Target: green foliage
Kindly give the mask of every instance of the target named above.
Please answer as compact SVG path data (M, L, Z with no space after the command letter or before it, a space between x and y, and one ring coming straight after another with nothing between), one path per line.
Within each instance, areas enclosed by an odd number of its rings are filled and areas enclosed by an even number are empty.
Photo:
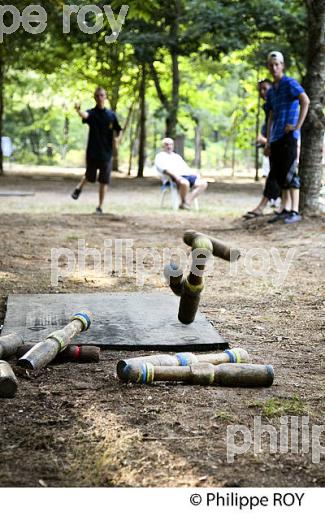
M82 161L87 131L75 114L73 104L78 99L86 109L93 106L92 92L97 84L103 85L107 89L110 103L124 125L133 106L133 134L137 128L139 79L142 64L146 65L151 74L147 84L147 156L150 164L165 132L166 119L173 117L176 123L175 132L185 134L187 158L194 159L194 129L199 123L204 143L203 166L214 168L230 161L230 149L235 146L239 158L253 159L257 101L256 82L267 74L265 63L267 53L275 47L283 52L294 75L303 76L305 68L306 15L303 0L248 0L244 2L237 0L153 0L149 2L132 1L126 22L116 43L109 45L104 40L110 29L105 18L102 31L95 35L84 34L77 25L75 15L71 19L71 34L62 35L62 0L49 0L40 4L45 6L49 16L47 31L41 35L27 35L21 30L6 38L1 50L6 69L5 134L14 138L17 160L54 161ZM128 129L121 150L124 163L129 156ZM111 5L116 15L124 2L120 0L112 0ZM49 142L53 145L54 157L47 158ZM29 3L23 0L14 3L21 9ZM69 125L68 135L63 131L68 119ZM86 5L90 2L83 0L77 6ZM175 72L175 62L179 70L179 78ZM95 2L99 7L103 2Z

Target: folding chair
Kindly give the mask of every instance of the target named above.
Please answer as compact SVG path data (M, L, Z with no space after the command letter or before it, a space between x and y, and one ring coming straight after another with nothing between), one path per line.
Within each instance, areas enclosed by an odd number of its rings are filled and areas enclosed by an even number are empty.
M176 183L172 182L168 177L158 172L162 183L161 188L161 196L160 207L163 208L166 197L169 193L170 197L171 208L175 211L179 210L180 199ZM199 211L199 204L197 198L193 202L193 208L197 211Z
M180 200L176 184L173 182L169 180L163 180L162 178L161 192L161 196L160 207L163 208L166 196L169 194L170 196L170 200L171 206L174 211L177 211L179 208Z

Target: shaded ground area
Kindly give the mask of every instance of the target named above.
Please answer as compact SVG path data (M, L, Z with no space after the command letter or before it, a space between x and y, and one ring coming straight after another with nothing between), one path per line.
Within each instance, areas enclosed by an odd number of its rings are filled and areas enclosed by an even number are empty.
M231 270L228 264L216 261L207 278L206 289L202 298L201 310L233 347L240 346L249 350L253 361L273 364L276 375L275 385L268 389L233 389L162 384L146 387L120 384L115 377L116 361L130 353L103 351L101 364L87 365L66 364L52 365L37 374L18 372L19 391L15 400L0 400L0 486L325 486L324 457L319 464L312 463L312 453L270 453L267 434L257 454L250 449L232 464L227 462L227 426L242 425L249 428L253 437L254 417L262 417L263 424L272 425L279 431L281 417L298 416L299 436L301 432L301 417L309 417L309 427L324 424L324 303L325 218L307 218L298 226L268 225L265 218L244 224L239 216L252 207L262 187L247 180L216 180L200 203L201 212L174 212L159 209L159 183L152 179L141 180L115 179L107 209L111 213L101 216L91 215L97 203L96 188L91 188L77 203L68 198L76 181L68 178L36 177L32 179L10 176L1 181L1 189L35 191L33 198L0 198L1 227L0 274L0 323L4 320L6 300L9 293L98 292L127 291L168 292L159 270L154 271L151 257L144 258L144 266L151 272L144 276L140 286L135 262L134 272L121 274L115 271L109 274L94 272L90 258L83 273L75 272L55 285L51 284L51 248L68 248L77 256L78 239L83 239L89 248L96 248L103 253L105 240L132 239L134 248L177 248L188 251L182 243L183 230L195 227L239 248L244 252L241 262ZM125 250L118 254L125 262ZM67 266L62 259L60 266L63 270Z

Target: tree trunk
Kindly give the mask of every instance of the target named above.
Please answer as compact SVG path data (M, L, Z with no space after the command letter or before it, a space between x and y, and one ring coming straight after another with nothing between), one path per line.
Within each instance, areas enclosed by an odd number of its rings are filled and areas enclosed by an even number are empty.
M201 160L202 145L201 136L201 131L200 122L198 118L194 118L195 124L196 122L195 133L195 162L194 164L195 168L196 168L200 170L202 161Z
M159 140L157 129L157 124L155 119L153 122L153 127L154 145L154 158L158 152L158 138Z
M135 154L135 147L139 130L139 120L138 111L136 111L133 118L132 119L130 127L130 142L129 155L129 159L128 176L131 176L132 171L132 167L133 157ZM135 126L133 120L134 118L136 122Z
M170 38L171 42L170 51L172 63L172 99L168 116L166 120L166 136L175 139L177 130L177 121L179 105L180 74L179 69L178 34L179 36L179 19L181 15L181 7L180 0L175 0L175 13L173 22L170 28Z
M180 82L179 63L179 59L177 51L173 50L171 54L172 60L172 102L170 106L169 113L166 119L166 137L171 137L169 138L175 139L177 131L177 121L179 105L179 92Z
M116 172L120 171L119 170L119 152L117 143L115 138L113 138L112 149L112 170ZM118 89L115 84L115 86L112 90L110 101L111 108L115 113L116 111L118 100Z
M236 155L236 147L237 133L234 133L233 137L232 148L232 177L235 177L235 173Z
M261 99L259 91L258 92L258 106L256 118L256 129L255 150L255 181L259 181L259 148L257 145L257 141L260 131L260 121L261 103Z
M140 125L139 148L139 155L138 172L137 177L142 178L144 175L145 158L146 158L145 154L146 150L146 66L144 63L142 66L142 74L140 88Z
M184 134L177 134L174 141L174 149L175 153L179 154L184 160L185 158L185 138Z
M112 111L116 113L119 96L120 79L118 79L117 84L114 84L112 90L111 95L109 100ZM119 152L118 148L115 137L113 140L112 153L113 157L112 162L112 170L118 172L119 170Z
M69 140L70 122L69 117L66 113L64 120L63 133L63 144L61 152L61 159L64 160L65 160L67 154L68 148Z
M33 152L36 157L39 158L40 154L40 141L39 130L31 130L29 136L30 143L32 152ZM29 115L29 124L34 125L35 121L34 115L31 107L28 103L26 107L27 113L27 119Z
M133 117L134 108L136 100L134 98L134 100L128 110L128 112L126 120L124 126L122 130L122 135L120 139L120 143L122 143L123 140L127 130L132 123Z
M4 67L3 50L1 44L0 46L0 175L3 175L3 162L2 143L3 125L4 103Z
M226 140L224 148L223 159L223 168L227 168L228 166L228 157L229 149L231 142L231 135L230 135L226 137Z
M322 180L322 155L325 124L325 117L323 111L325 100L324 89L325 91L325 0L306 0L308 12L308 32L309 36L308 49L307 72L304 82L305 90L311 101L308 114L302 130L302 144L300 160L300 174L302 182L300 207L301 205L301 210L315 210L319 209L319 198Z

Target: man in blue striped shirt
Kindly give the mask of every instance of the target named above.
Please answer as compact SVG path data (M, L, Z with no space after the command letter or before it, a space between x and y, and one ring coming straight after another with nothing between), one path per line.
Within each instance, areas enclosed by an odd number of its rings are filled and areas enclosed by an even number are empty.
M299 213L299 197L300 181L297 170L297 144L300 134L300 130L306 118L310 101L301 85L295 80L284 75L284 59L282 53L273 50L268 57L268 67L274 79L273 86L268 90L266 107L269 112L267 131L267 142L265 146L265 155L270 156L271 173L275 178L282 190L283 206L283 211L268 222L272 223L281 220L286 224L298 222L302 219Z

